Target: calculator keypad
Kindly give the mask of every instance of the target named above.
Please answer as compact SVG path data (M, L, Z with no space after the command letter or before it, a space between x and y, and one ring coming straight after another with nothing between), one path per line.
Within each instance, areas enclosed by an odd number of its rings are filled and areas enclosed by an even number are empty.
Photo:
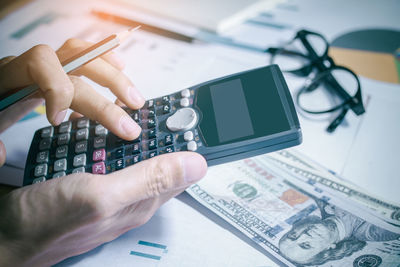
M84 117L71 121L64 122L57 127L49 126L38 130L32 143L29 162L26 167L30 169L25 175L24 184L37 183L75 173L90 172L94 174L104 174L113 172L138 163L143 160L149 159L161 154L171 153L177 151L197 151L199 140L198 133L196 129L198 118L196 111L192 108L194 91L186 89L177 93L159 98L146 101L144 107L139 110L133 110L126 108L126 112L142 127L141 135L136 140L124 140L111 133L103 126Z

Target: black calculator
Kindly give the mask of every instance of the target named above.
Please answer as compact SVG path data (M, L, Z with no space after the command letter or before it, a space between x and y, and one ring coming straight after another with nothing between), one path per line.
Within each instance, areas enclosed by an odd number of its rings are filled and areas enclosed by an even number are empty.
M275 64L215 79L159 98L146 101L144 107L138 110L126 109L126 112L143 128L140 137L129 141L121 139L96 122L84 117L75 120L63 122L57 127L49 126L36 131L28 155L24 177L24 185L42 182L75 173L86 172L97 174L107 174L162 154L178 151L194 151L203 155L210 166L224 163L270 152L300 144L302 139L301 130L291 96L279 67Z

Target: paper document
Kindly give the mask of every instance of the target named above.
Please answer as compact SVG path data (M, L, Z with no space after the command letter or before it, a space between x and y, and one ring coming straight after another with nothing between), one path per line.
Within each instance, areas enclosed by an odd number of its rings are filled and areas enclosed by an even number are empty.
M216 32L221 32L231 27L244 21L248 18L260 12L265 11L273 7L283 0L218 0L220 1L206 0L199 1L193 0L170 0L166 1L160 0L151 0L147 1L139 0L121 0L133 6L155 14L171 18L184 23L188 23L201 28Z

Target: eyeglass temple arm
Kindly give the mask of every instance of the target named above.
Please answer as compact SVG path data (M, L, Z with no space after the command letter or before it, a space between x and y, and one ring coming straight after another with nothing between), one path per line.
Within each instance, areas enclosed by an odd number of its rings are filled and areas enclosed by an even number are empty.
M358 100L359 99L361 100L361 93L357 99L350 96L342 87L336 80L332 75L328 75L325 81L329 88L337 92L345 101L349 103L349 107L355 114L360 115L364 113L365 111L361 101ZM311 60L315 62L315 66L319 71L323 72L328 70L328 69L321 60L317 60L320 58L306 38L306 34L312 34L317 35L321 37L325 40L325 38L321 35L303 30L298 32L298 36L301 41L306 49L308 53Z

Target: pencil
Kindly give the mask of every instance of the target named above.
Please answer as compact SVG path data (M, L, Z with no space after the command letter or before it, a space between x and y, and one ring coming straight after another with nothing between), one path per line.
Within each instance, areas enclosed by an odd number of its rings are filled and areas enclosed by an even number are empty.
M65 72L69 73L90 62L117 47L134 31L140 28L142 26L138 26L119 33L114 34L99 42L81 52L74 56L61 63ZM13 104L30 95L37 91L39 89L38 85L34 84L17 91L11 89L10 94L6 94L0 101L0 111L1 111Z

